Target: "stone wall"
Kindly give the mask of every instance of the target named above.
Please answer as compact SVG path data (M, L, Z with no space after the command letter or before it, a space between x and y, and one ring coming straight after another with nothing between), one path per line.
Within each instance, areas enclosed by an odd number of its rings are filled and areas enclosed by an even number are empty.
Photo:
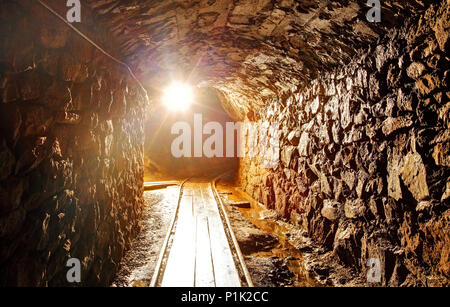
M42 286L47 285L66 285L66 261L73 256L81 260L81 285L108 285L124 252L139 229L139 220L143 204L143 148L144 138L143 125L147 96L124 68L107 58L34 1L1 1L0 6L1 39L0 44L0 165L0 285ZM83 7L83 22L76 26L108 50L114 50L114 40L101 27L94 23L88 11ZM62 5L61 15L65 16L65 1L46 1L56 8Z
M282 125L280 163L276 169L262 169L259 160L246 158L240 161L239 181L244 189L269 208L275 209L280 216L288 218L302 228L318 243L338 257L340 261L360 274L365 274L367 259L379 258L382 268L382 284L387 285L447 285L450 277L449 255L450 247L449 220L450 174L449 65L448 61L449 1L442 1L441 7L433 6L421 17L411 20L400 29L393 30L375 45L361 53L348 64L323 74L304 88L295 88L290 92L276 98L269 107L252 115L256 120L261 119Z

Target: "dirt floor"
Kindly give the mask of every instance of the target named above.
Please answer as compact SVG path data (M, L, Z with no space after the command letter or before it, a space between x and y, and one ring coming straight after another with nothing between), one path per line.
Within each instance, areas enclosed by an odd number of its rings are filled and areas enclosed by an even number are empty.
M142 229L138 236L134 240L132 248L127 252L121 262L121 267L117 274L112 286L125 287L130 287L149 286L158 257L177 204L179 193L179 186L172 186L164 189L143 192L146 202L146 206L142 221Z

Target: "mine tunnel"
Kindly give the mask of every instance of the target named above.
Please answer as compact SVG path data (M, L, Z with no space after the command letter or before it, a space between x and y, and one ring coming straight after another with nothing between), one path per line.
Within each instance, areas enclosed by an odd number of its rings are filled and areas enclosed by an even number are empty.
M231 287L384 286L449 286L450 273L450 176L449 1L431 0L335 1L321 0L101 0L64 1L60 0L1 0L0 5L0 286L132 286L136 287L193 286Z

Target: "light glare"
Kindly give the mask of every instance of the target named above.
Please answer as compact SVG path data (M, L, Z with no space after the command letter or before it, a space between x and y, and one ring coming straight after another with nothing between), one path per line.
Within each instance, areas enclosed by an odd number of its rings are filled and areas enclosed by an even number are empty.
M188 85L180 82L174 82L164 90L164 92L162 100L165 106L170 110L175 112L178 111L186 111L190 107L193 102L194 97L192 88Z

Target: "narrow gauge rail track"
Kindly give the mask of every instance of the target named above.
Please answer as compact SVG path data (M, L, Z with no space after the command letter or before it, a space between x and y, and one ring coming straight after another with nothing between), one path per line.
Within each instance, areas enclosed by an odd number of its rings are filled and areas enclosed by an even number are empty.
M253 283L237 241L229 221L224 205L216 188L216 182L222 175L208 182L194 182L189 178L184 180L179 184L180 188L177 205L165 238L150 285L151 287L182 286L190 287L203 286L221 287L225 286L236 287L253 287Z

